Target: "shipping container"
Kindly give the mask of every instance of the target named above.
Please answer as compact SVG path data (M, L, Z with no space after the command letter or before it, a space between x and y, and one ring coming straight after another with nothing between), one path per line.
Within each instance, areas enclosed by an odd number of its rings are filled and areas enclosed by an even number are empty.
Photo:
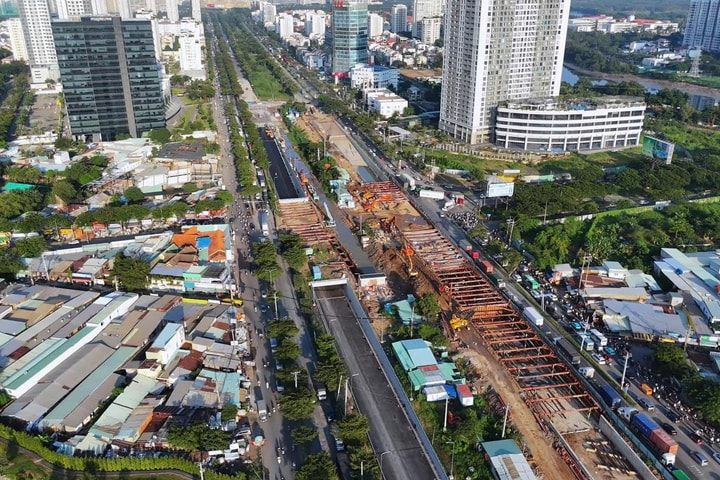
M483 260L480 264L481 269L487 274L489 274L493 273L494 269L493 265L487 260Z
M652 432L649 439L653 445L655 445L660 452L665 453L671 453L677 455L679 446L675 440L666 432L662 429L657 429Z
M601 397L611 409L615 409L620 406L622 400L620 396L611 386L606 384L599 388L599 393Z
M542 326L544 323L544 317L533 307L526 307L523 311L523 317L527 320L532 324L538 326Z
M561 338L555 342L558 348L558 352L569 362L574 365L579 365L581 362L581 356L572 346L565 338Z
M445 198L445 194L443 191L431 190L428 189L424 190L420 190L418 194L420 198L428 198L440 200Z
M639 414L634 415L631 422L645 438L650 439L652 432L661 428L650 418L646 415L642 413L637 413Z
M404 184L405 188L414 189L416 185L415 180L412 176L406 173L402 173L404 174L399 175L400 181Z

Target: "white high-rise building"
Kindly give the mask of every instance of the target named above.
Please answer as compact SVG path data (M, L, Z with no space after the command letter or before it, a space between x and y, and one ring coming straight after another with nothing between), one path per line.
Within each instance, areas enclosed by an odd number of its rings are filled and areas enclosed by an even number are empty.
M108 15L108 6L106 0L91 0L91 9L93 15Z
M66 20L72 17L78 17L92 14L90 1L85 0L56 0L56 7L58 19L62 20Z
M384 20L382 16L378 14L374 13L368 13L368 36L372 38L372 37L376 37L381 36L383 32Z
M200 39L192 35L183 35L178 38L180 46L180 57L179 61L181 71L191 72L195 71L204 72L204 66L202 60L202 51Z
M118 13L121 18L125 20L126 19L132 19L133 17L131 5L129 0L116 0Z
M275 32L282 38L286 38L290 36L294 31L294 23L292 15L282 13L276 17L275 28Z
M501 101L533 98L554 97L559 95L570 5L570 0L537 0L533 2L506 4L483 0L448 0L445 15L444 42L445 46L439 127L459 140L474 144L488 142L492 133L493 112Z
M423 19L433 17L440 17L442 14L442 5L440 0L414 0L413 5L413 37L417 38L421 38L419 24Z
M26 46L28 62L31 68L32 83L44 83L46 79L50 78L55 80L59 79L59 71L57 65L57 59L50 19L48 4L47 0L21 0L18 4L21 23Z
M166 0L166 12L168 20L172 22L176 22L180 20L179 19L178 0Z
M413 35L427 45L431 45L440 38L440 33L442 21L441 17L427 17L414 24L414 26L417 30L417 35Z
M11 18L6 21L9 35L10 44L13 54L13 58L18 61L23 60L28 62L28 53L21 22L19 18Z
M407 31L407 7L404 5L393 5L391 13L391 31L394 33L404 32Z
M197 21L201 21L201 4L200 0L191 0L191 15L193 19Z
M305 26L305 31L306 35L315 34L321 36L325 35L326 25L326 18L324 14L318 13L309 13L306 15Z
M275 5L269 3L265 3L262 8L263 18L263 23L274 23L277 15L276 9Z
M699 47L705 51L720 52L720 0L692 0L689 9L686 24L683 44L692 47Z

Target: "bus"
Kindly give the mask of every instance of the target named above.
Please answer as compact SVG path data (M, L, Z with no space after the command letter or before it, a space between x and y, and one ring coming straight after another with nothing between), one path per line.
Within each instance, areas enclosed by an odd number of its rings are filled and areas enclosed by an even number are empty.
M539 289L539 284L531 275L527 274L525 275L524 276L524 280L526 284L531 290L535 290Z
M589 351L594 351L594 343L589 333L581 332L577 332L577 340L584 350Z
M677 469L672 471L672 476L677 480L690 480L690 477L683 471L679 469Z
M596 329L591 329L589 332L591 338L596 346L597 346L598 350L601 350L608 345L608 341L606 337L600 332Z

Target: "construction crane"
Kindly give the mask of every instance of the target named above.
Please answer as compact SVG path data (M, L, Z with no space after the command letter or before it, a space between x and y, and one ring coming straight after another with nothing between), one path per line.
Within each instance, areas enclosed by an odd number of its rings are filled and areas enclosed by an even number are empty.
M418 272L414 270L412 258L415 253L413 249L405 239L404 246L400 252L408 259L407 273L410 277L414 277L418 275Z

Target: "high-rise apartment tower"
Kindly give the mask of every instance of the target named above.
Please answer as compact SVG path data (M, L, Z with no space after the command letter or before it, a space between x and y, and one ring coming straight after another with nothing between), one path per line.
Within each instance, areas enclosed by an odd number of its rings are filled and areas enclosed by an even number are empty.
M407 6L399 4L393 6L391 11L390 28L392 33L398 33L407 31Z
M83 17L78 21L56 22L52 24L66 106L73 136L90 136L107 141L116 139L120 135L140 136L150 130L165 127L165 110L159 71L156 61L151 21L145 20L122 20L116 17Z
M720 52L720 0L691 0L686 25L683 44L692 47L700 47L703 51Z
M493 113L499 102L518 99L553 97L559 94L570 4L570 0L531 0L523 2L512 2L480 0L447 0L444 28L444 42L445 46L439 127L458 139L472 144L488 142L492 133Z
M50 14L47 0L20 0L18 4L21 23L26 46L28 61L31 68L32 83L43 83L48 78L57 79L57 66L57 62L50 19Z

